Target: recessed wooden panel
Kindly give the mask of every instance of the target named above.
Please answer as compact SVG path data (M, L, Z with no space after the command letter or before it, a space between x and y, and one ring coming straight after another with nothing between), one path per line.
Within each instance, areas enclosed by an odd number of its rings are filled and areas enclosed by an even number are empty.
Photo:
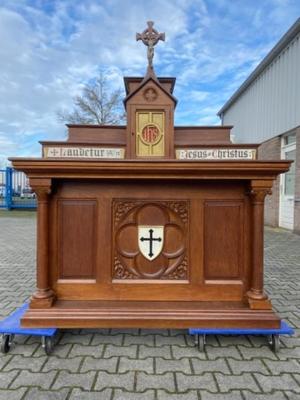
M206 201L204 208L204 247L205 251L204 256L204 274L206 280L231 279L238 279L240 275L242 258L241 255L242 250L241 245L243 227L242 208L243 204L235 201Z
M59 246L58 252L59 262L59 272L60 278L64 279L68 278L75 279L90 279L95 278L96 230L95 228L96 216L96 200L60 200L58 204L59 238L58 242Z

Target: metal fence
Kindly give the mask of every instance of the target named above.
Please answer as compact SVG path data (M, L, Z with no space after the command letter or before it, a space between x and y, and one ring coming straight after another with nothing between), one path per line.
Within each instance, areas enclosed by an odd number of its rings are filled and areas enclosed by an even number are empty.
M23 172L17 171L10 167L5 168L7 169L0 169L0 208L12 209L21 208L36 208L36 201L35 194L32 190L29 185L29 180Z

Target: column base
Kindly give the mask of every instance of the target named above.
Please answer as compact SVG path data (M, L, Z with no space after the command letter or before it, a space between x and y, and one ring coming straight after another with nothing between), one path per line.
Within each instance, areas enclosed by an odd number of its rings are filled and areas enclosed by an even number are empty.
M30 300L30 308L51 308L56 298L55 293L50 289L40 289L35 293L33 294Z
M272 309L272 305L266 294L260 291L251 289L251 290L247 292L248 302L250 309L255 310L268 310Z

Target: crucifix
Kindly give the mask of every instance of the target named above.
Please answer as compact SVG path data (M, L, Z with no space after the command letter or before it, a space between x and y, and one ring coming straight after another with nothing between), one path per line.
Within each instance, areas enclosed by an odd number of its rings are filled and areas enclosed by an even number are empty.
M140 238L140 241L144 242L145 241L149 241L149 254L148 254L150 258L153 257L154 253L153 252L153 242L156 241L161 242L162 238L161 237L155 238L153 236L153 229L149 229L149 235L151 235L147 238L143 237Z
M153 21L149 21L147 22L148 28L141 33L141 34L137 33L136 35L136 39L137 41L142 40L142 41L147 47L148 68L154 69L153 68L154 47L158 42L160 40L165 41L165 33L160 33L156 30L153 27L154 23Z

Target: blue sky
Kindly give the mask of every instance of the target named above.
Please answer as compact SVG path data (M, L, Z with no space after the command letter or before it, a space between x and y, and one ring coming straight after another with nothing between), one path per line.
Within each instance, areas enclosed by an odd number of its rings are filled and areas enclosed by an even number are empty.
M123 86L123 76L143 76L146 69L146 47L135 41L135 33L145 30L147 20L154 20L156 29L166 33L166 42L160 42L156 48L154 66L158 76L173 76L177 77L175 95L178 99L175 121L177 125L213 125L221 123L216 115L219 109L300 15L300 0L151 0L62 0L0 0L0 91L1 95L0 110L0 166L10 156L40 156L39 140L65 140L66 128L57 119L56 113L59 108L72 109L72 96L80 92L83 84L96 76L100 68L106 73L112 89Z

